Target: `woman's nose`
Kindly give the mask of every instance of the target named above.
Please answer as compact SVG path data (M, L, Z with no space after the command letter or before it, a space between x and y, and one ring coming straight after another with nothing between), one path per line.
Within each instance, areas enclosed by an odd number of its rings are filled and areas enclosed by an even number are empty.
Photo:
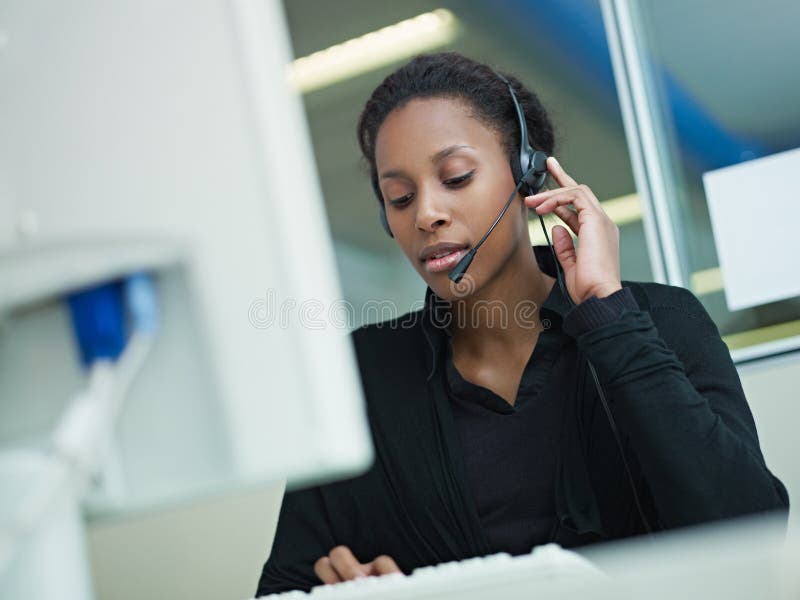
M437 198L435 193L427 193L425 194L418 194L417 203L416 224L418 229L429 232L432 232L450 221L450 215L445 202L443 198Z

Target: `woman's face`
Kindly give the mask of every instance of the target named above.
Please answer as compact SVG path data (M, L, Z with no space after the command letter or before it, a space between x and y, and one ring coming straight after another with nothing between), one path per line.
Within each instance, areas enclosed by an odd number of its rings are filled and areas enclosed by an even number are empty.
M462 284L456 290L447 276L468 249L476 244L498 216L515 185L506 154L498 134L473 117L464 101L445 98L415 99L390 113L378 131L375 144L376 166L388 222L397 242L413 266L437 295L449 300L475 293L503 273L522 243L531 252L524 203L513 204L477 253Z

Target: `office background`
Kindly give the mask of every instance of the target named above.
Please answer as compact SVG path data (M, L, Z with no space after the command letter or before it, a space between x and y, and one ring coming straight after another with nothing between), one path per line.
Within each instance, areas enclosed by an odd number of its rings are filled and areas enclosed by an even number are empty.
M651 221L649 234L645 217L659 191L637 187L635 150L629 150L637 132L626 131L624 111L612 69L612 57L599 3L591 0L411 1L396 3L361 0L286 0L284 4L296 58L437 9L448 9L457 22L452 40L436 49L454 49L517 74L539 94L557 124L557 156L575 178L590 185L620 227L623 278L680 282L699 296L733 350L743 356L740 371L769 466L787 485L795 500L800 496L800 469L791 461L797 450L793 429L800 416L794 389L800 370L795 338L800 332L800 304L795 297L737 311L728 310L701 173L800 146L800 80L794 74L800 8L793 2L773 0L756 5L739 0L640 2L633 19L648 92L646 107L654 131L669 204ZM90 523L89 542L98 599L154 597L229 598L251 596L273 534L283 486L276 485L138 515L98 518ZM419 300L425 286L378 224L376 206L358 154L354 131L359 110L372 88L402 60L397 60L303 95L345 296L357 307L370 300L391 299L401 311ZM758 252L759 238L776 217L764 200L754 212L755 229L742 232L742 241Z

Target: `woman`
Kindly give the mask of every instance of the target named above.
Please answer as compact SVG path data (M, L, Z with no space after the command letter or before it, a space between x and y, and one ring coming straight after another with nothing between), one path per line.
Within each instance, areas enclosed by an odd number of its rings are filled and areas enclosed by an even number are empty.
M510 207L479 249L463 280L456 286L447 275L490 228L520 179L520 125L507 82L490 68L455 53L419 56L393 73L374 91L361 116L357 133L378 197L384 225L428 286L425 308L393 322L364 327L353 333L376 451L375 465L359 477L285 495L273 548L259 582L258 595L398 571L407 573L420 566L505 551L517 555L551 541L569 547L789 506L785 488L765 467L754 425L735 368L713 322L691 292L670 286L620 281L617 231L589 187L577 183L552 156L545 166L559 187L527 197L513 193ZM553 154L553 128L537 97L512 77L506 77L520 104L533 149ZM563 272L563 288L549 247L531 248L527 216L531 208L538 215L554 213L567 225L553 228L553 246ZM577 250L567 228L579 239Z

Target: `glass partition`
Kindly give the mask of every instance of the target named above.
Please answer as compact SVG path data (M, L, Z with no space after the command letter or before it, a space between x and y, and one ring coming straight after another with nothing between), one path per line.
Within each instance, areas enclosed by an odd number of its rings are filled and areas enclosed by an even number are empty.
M639 188L650 210L665 282L688 287L699 297L719 327L737 362L800 347L800 280L794 267L794 236L790 229L798 194L789 181L800 162L800 125L800 80L797 76L799 4L777 0L753 4L742 0L708 0L701 3L679 0L673 2L604 0L603 8L628 135Z

